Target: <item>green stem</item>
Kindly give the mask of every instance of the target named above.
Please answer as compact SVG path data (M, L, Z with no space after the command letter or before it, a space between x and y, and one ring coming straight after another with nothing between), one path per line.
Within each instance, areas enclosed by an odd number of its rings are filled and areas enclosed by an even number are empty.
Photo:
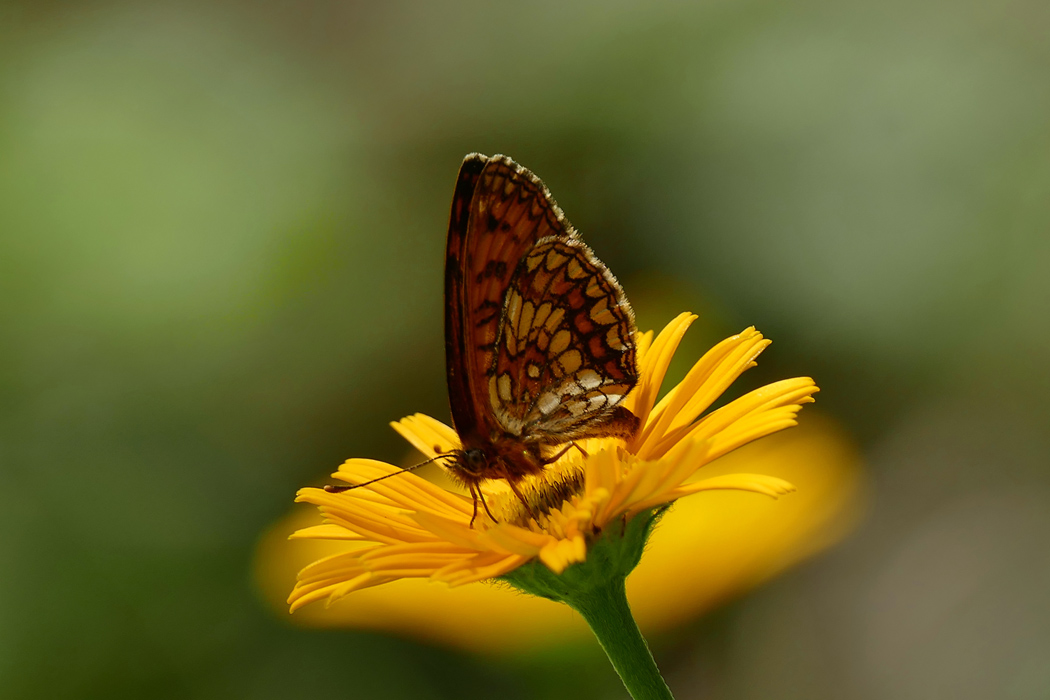
M626 597L625 578L638 564L652 528L668 507L662 506L619 521L620 527L608 526L587 544L586 560L573 564L557 574L536 558L499 578L525 593L568 604L584 617L634 700L674 700L671 693L659 672L651 653L634 620Z
M614 576L606 585L592 588L584 595L574 595L567 602L585 618L624 684L633 700L674 700L670 690L660 673L653 657L634 619L627 601L624 578Z

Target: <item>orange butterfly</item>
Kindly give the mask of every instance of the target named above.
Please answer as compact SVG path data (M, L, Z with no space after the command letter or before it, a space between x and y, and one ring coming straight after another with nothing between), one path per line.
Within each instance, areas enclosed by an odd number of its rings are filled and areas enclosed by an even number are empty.
M607 267L586 247L538 177L505 156L470 155L462 163L454 193L447 240L445 276L445 332L447 377L453 422L463 447L449 454L448 470L468 488L474 500L474 519L483 479L504 479L531 515L532 510L516 485L527 475L539 473L573 446L573 440L598 437L630 437L638 428L638 418L620 404L638 381L634 315L621 287Z

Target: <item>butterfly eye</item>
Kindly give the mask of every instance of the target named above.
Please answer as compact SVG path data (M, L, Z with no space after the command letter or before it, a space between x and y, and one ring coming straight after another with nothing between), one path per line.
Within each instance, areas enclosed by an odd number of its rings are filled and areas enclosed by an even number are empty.
M480 475L484 473L487 461L482 450L478 449L468 449L463 454L467 473Z

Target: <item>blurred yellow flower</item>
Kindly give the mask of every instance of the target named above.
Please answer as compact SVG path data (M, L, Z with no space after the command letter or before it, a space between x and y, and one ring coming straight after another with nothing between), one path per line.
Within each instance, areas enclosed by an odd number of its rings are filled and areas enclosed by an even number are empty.
M302 489L297 500L318 504L326 521L300 530L292 537L314 541L297 554L275 540L276 531L262 541L259 578L270 592L295 563L321 557L303 569L289 599L293 609L324 598L330 603L356 590L355 602L323 613L306 611L308 623L379 627L476 648L528 644L551 633L587 629L565 608L489 586L444 587L422 582L440 581L456 586L500 576L535 558L557 573L587 557L588 538L617 522L699 491L730 491L717 496L679 501L653 537L649 551L628 585L641 624L667 625L761 580L806 553L791 545L806 540L816 549L815 534L837 520L852 491L854 456L844 440L822 424L794 439L763 442L720 461L720 466L755 465L793 477L815 490L780 523L772 510L757 508L752 497L734 497L731 491L752 491L776 497L793 489L789 482L772 475L718 473L699 481L689 480L697 469L748 442L795 424L795 415L817 389L809 378L788 379L754 391L695 421L769 344L754 328L723 341L700 359L681 383L656 404L656 397L671 357L694 316L684 313L669 324L654 342L650 333L639 336L641 382L628 398L628 406L641 420L642 428L629 443L610 439L588 440L521 487L539 520L529 517L503 481L485 483L485 498L499 522L480 518L471 528L472 500L408 473L358 489L336 494L313 488ZM431 418L416 414L393 426L426 456L459 447L455 431ZM353 458L335 476L354 485L396 471L397 466ZM505 635L508 623L515 625L515 635Z

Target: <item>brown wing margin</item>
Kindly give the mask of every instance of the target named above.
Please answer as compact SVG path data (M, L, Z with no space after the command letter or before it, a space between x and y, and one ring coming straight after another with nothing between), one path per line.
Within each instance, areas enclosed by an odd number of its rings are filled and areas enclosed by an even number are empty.
M470 207L476 185L482 171L489 158L474 152L465 158L459 172L452 202L447 238L445 265L445 331L446 369L450 406L453 424L459 434L476 431L478 423L470 388L469 370L465 355L468 351L465 345L464 324L469 315L465 307L464 247L466 242Z

